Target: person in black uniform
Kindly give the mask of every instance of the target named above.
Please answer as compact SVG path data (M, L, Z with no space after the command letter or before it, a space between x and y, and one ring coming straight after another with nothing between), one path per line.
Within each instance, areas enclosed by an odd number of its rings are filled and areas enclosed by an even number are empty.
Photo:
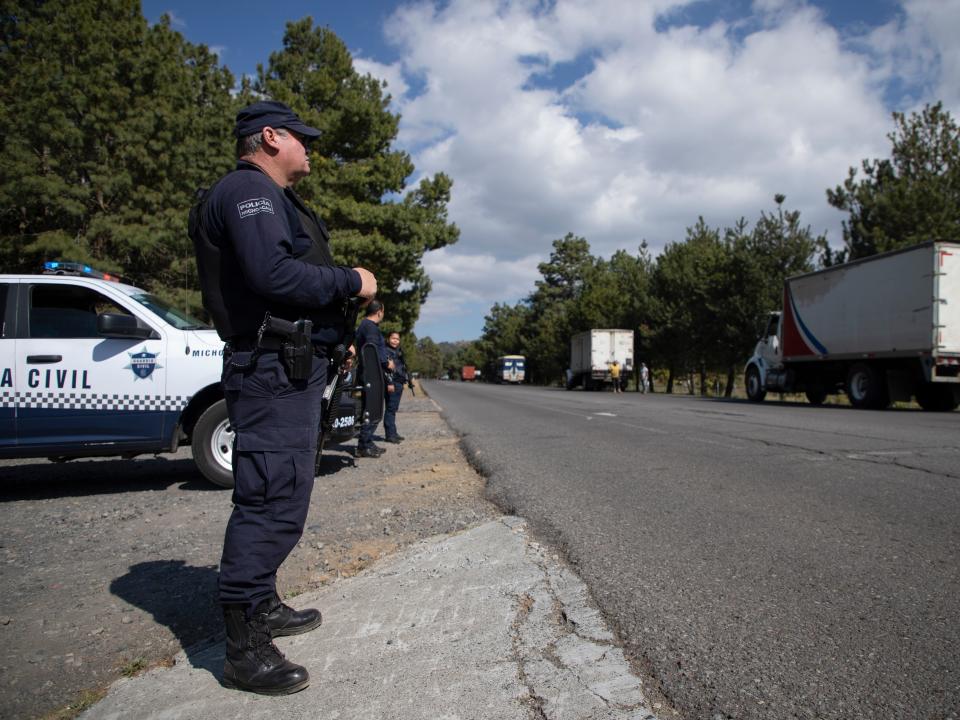
M386 380L389 384L392 364L387 356L385 343L379 325L384 316L384 308L381 302L374 299L367 307L366 315L357 328L355 339L355 344L358 351L368 344L372 345L376 348L381 365L387 376ZM364 423L361 428L356 455L358 457L376 458L383 454L384 449L374 444L373 439L376 424L370 423Z
M290 188L310 172L309 145L321 132L304 124L288 106L273 100L254 103L238 112L235 129L238 162L236 169L219 180L191 211L190 233L195 245L204 302L225 345L222 381L230 421L235 433L233 453L234 507L225 532L219 579L219 599L224 611L227 634L224 685L265 694L286 694L303 689L309 682L308 670L285 659L273 643L272 637L302 633L321 625L321 614L316 610L296 611L281 602L276 590L276 571L301 538L312 492L322 393L327 379L330 347L341 340L345 321L343 305L349 297L373 298L377 281L367 269L334 266L325 225ZM270 317L296 324L299 336L267 325Z
M399 408L405 383L412 391L413 387L412 381L408 375L403 351L400 345L400 333L395 331L388 334L387 339L386 354L393 366L387 386L386 403L384 418L385 442L398 443L405 439L398 432L396 424L396 414Z

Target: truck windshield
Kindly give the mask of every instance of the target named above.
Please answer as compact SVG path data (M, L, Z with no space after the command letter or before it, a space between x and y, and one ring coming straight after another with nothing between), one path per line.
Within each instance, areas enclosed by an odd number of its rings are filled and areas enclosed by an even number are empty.
M169 324L180 330L188 330L209 329L210 326L180 310L176 309L165 301L154 295L144 293L131 295L133 299L157 315Z

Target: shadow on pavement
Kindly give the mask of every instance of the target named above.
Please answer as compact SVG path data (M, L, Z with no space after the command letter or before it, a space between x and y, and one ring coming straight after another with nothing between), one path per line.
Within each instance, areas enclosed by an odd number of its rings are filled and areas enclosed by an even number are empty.
M341 444L331 445L325 447L319 463L319 471L317 476L320 477L331 475L342 469L356 466L356 459L353 454L355 447L355 443L351 446Z
M220 491L224 490L204 479L191 458L169 459L160 457L139 460L101 459L93 460L83 459L61 463L37 460L19 464L6 464L0 468L0 503L18 500L34 500L58 497L81 497L100 494L152 491L163 491L173 485L179 485L183 491Z
M223 633L222 613L217 600L217 567L189 567L183 560L158 560L139 563L130 567L127 573L111 582L110 589L113 594L130 604L152 614L155 622L169 628L187 654L188 659L195 668L207 670L221 680L224 657L223 648L211 647L212 641Z

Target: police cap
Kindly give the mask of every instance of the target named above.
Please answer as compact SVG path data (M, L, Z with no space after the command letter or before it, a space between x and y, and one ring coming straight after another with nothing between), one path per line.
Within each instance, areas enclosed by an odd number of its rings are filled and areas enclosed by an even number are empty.
M235 137L242 138L259 132L265 127L284 128L309 138L316 138L322 135L320 131L303 123L290 107L283 103L276 101L260 101L244 108L238 112L234 131Z

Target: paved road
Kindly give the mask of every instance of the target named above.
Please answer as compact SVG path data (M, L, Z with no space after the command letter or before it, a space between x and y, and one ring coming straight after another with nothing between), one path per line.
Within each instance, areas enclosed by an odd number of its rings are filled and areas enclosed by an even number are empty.
M490 480L489 491L505 506L562 545L600 604L669 699L686 718L957 718L960 700L960 413L932 414L919 411L857 411L850 408L711 400L682 396L568 392L550 389L434 382L426 385Z

